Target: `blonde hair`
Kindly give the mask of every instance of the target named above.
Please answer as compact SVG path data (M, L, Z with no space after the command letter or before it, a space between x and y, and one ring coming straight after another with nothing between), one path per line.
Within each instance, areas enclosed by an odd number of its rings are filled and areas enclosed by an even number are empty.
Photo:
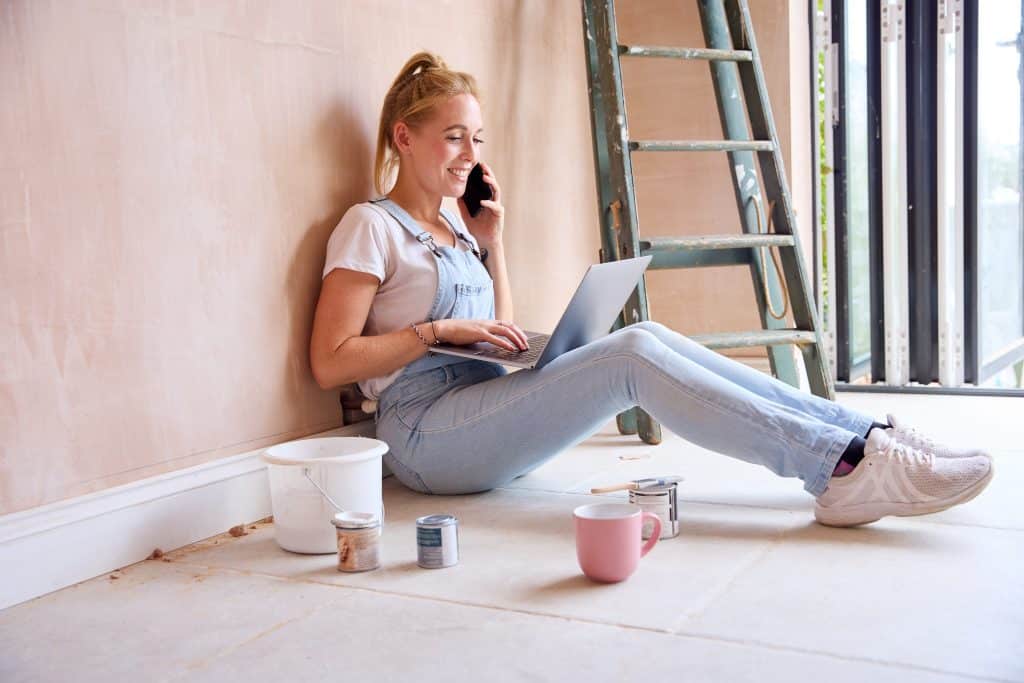
M383 103L377 140L374 176L376 190L383 195L390 189L391 178L400 161L392 136L394 124L401 120L411 127L426 121L435 106L457 95L469 94L479 99L476 81L470 74L451 70L439 56L428 52L421 52L412 56L403 67L389 89Z

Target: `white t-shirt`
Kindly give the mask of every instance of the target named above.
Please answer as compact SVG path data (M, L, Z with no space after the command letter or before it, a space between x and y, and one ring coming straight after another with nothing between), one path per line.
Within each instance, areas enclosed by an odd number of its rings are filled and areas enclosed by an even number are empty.
M372 274L381 282L374 296L362 334L366 336L383 335L426 320L438 286L437 257L406 230L383 208L368 203L361 203L350 208L334 230L328 242L323 275L324 279L336 267ZM374 378L358 383L366 398L375 399L399 376L402 368L386 376ZM474 240L457 215L458 228L468 239ZM470 249L465 242L456 238L456 246L463 251Z

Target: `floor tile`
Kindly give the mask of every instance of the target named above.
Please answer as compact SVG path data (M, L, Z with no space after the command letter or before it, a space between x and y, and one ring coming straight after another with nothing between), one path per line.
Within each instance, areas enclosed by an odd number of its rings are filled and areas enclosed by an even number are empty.
M873 680L878 682L909 683L958 680L930 672L705 639L673 636L667 634L394 596L355 592L346 599L243 645L188 676L189 681L253 680L258 681L344 680L349 681L544 681L552 682L648 680L787 681L813 679L828 669L830 682Z
M832 529L812 524L788 534L733 579L701 610L681 615L674 627L677 632L736 638L746 641L933 668L969 675L1002 680L1024 680L1024 659L1019 648L1024 639L1024 587L1019 580L1024 570L1024 533L923 523L905 519L888 519L860 529Z
M7 609L0 612L0 679L7 683L37 681L65 682L155 681L196 668L226 651L321 609L325 596L338 597L347 592L316 584L301 584L268 578L221 573L159 561L148 561Z

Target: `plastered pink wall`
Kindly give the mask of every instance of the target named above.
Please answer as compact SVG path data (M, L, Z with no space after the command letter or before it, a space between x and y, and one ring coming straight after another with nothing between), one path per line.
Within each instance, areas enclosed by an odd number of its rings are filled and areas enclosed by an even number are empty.
M509 256L519 323L540 329L553 325L599 243L579 7L577 0L328 0L300 2L191 2L6 0L0 3L0 280L4 293L0 310L0 515L110 487L337 426L340 418L334 393L318 390L308 368L307 343L327 237L347 207L370 196L373 144L381 99L404 60L420 48L440 52L454 67L475 72L483 88L487 157L499 175L506 201ZM710 315L703 291L682 288L680 310L671 313L656 302L656 312L691 327ZM625 13L666 10L664 0L629 0ZM736 210L728 203L714 209L731 230ZM684 121L714 116L696 108L679 108Z
M370 197L373 144L381 99L405 59L423 47L441 53L452 66L476 73L484 90L486 153L498 173L507 200L509 247L520 321L536 326L553 324L579 275L597 253L596 206L579 11L576 2L489 0L482 2L330 0L315 2L87 2L32 0L0 3L0 246L0 280L4 292L0 321L0 513L15 511L301 436L340 424L336 396L315 386L308 367L307 344L326 240L347 206Z

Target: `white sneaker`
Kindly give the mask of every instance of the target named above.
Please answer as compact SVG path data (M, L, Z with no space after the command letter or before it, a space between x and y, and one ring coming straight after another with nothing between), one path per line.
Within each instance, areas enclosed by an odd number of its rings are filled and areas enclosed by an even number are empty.
M887 414L887 420L892 427L884 431L891 437L902 443L916 449L928 451L941 458L963 458L989 454L983 450L975 448L956 448L937 443L912 427L903 423L891 414Z
M993 475L992 460L986 454L954 458L937 458L934 453L912 447L888 436L887 430L875 429L869 433L864 457L854 470L845 476L831 478L827 489L815 502L815 518L823 525L844 527L870 523L888 515L910 516L937 512L972 499L987 486Z

